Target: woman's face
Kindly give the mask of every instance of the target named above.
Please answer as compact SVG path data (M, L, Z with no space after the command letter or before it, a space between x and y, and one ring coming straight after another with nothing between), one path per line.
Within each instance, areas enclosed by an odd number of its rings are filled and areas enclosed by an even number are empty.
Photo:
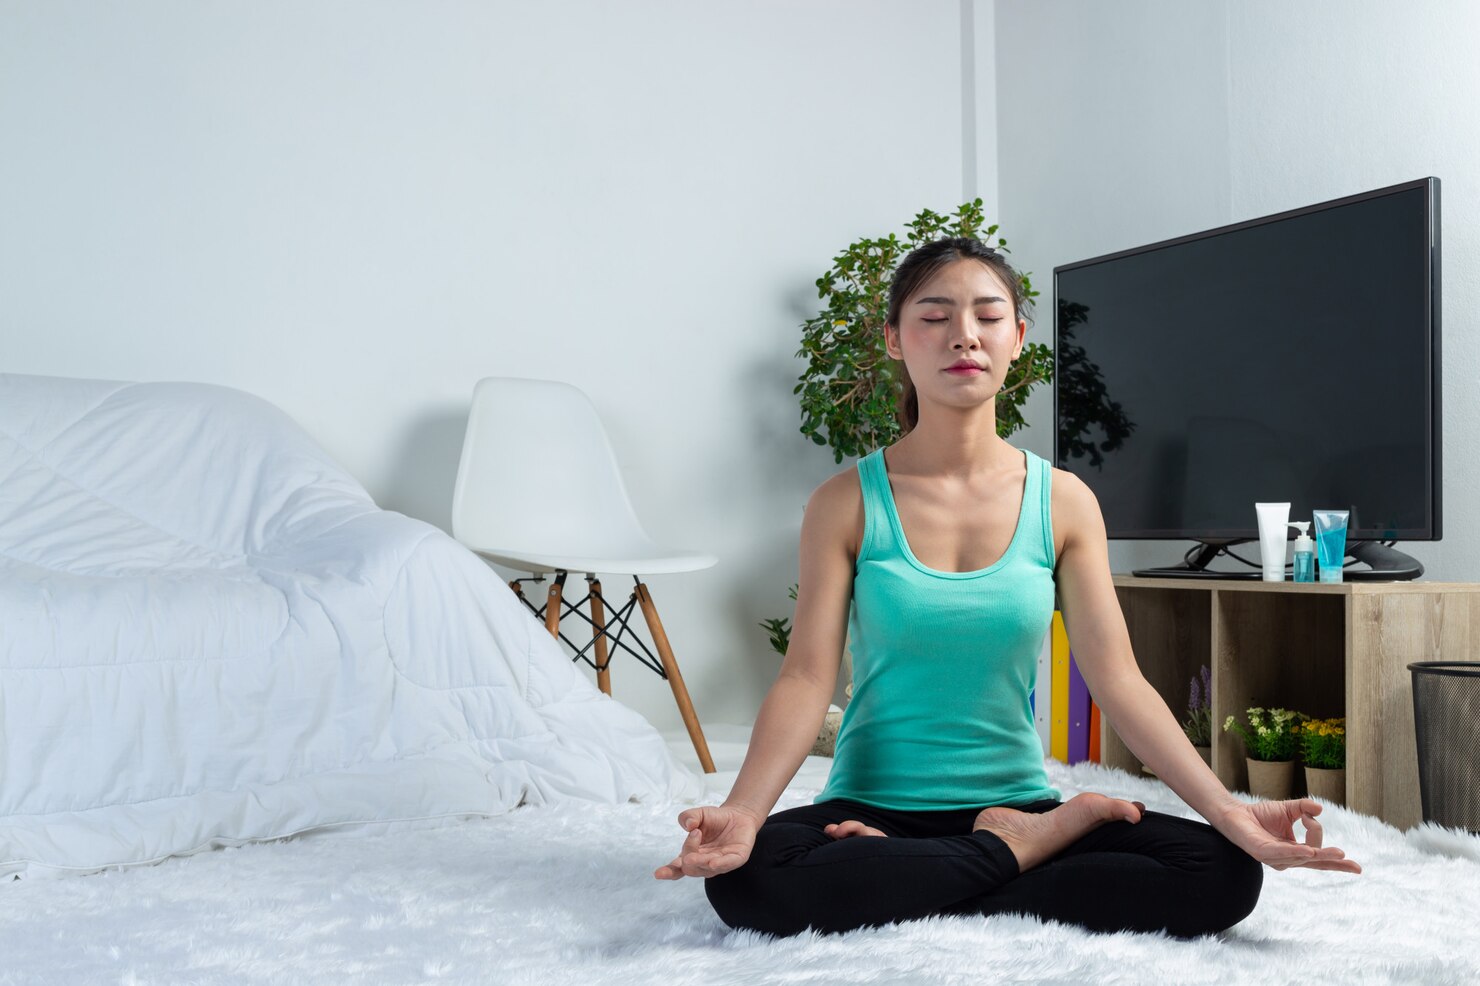
M960 407L979 405L1001 390L1012 361L1020 354L1026 330L1025 319L1014 320L1013 293L986 264L970 259L958 259L946 265L917 289L902 305L897 328L885 325L886 347L892 357L903 360L922 403L927 400ZM964 358L983 368L980 372L951 373L948 368Z

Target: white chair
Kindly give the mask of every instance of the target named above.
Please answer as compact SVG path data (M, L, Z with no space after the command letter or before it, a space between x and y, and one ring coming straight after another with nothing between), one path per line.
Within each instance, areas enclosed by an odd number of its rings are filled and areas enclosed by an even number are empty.
M652 541L636 517L613 450L595 407L581 389L560 381L488 376L475 386L454 492L452 514L452 536L484 558L534 575L509 581L509 586L557 638L576 648L558 629L567 609L590 623L594 637L575 655L596 669L599 688L611 696L608 643L623 648L668 681L705 773L716 772L707 744L649 590L638 576L696 571L717 563L711 554L667 548ZM611 622L622 626L615 636L609 635L598 572L632 574L635 585L626 605L614 613ZM631 630L626 617L639 604L662 661L660 666L633 632L646 657L622 642L622 634ZM589 587L587 597L572 605L563 601L563 587L569 571L583 571ZM555 572L544 606L538 609L522 594L521 581L543 582L545 573ZM590 617L579 610L589 599ZM594 646L597 661L584 656ZM571 469L558 468L567 459Z

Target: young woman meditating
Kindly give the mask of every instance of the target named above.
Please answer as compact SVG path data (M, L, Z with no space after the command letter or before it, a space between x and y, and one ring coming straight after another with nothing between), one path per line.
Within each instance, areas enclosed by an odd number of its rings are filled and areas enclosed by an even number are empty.
M686 809L677 818L688 834L677 857L654 872L657 878L705 877L706 896L725 924L784 936L810 929L834 932L939 914L1028 913L1098 931L1163 931L1181 938L1216 932L1238 923L1256 907L1265 864L1362 872L1338 847L1323 847L1318 803L1308 799L1248 804L1226 792L1137 667L1109 571L1106 532L1095 496L1079 478L998 437L994 402L1027 331L1021 282L1002 256L973 238L924 244L904 259L891 285L885 339L889 357L903 361L902 437L821 484L809 498L801 532L800 583L790 647L759 714L742 768L724 804ZM1130 749L1205 820L1144 810L1143 804L1085 792L1063 802L1048 778L1029 703L1040 645L1051 624L1056 595L1078 666L1101 709ZM835 688L846 630L851 632L855 689L842 721L828 783L813 803L769 814L815 740ZM1297 818L1307 828L1304 845L1292 836Z

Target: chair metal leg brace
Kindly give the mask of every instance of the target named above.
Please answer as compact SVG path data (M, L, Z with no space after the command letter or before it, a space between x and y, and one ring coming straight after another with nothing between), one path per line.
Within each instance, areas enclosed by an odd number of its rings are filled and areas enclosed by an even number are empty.
M578 609L589 600L594 616L606 599L599 592L599 581L589 580L595 582L595 589L584 598L573 605L562 598L558 600L562 608L561 620L572 613L584 620L597 631L585 646L579 647L562 632L557 637L576 651L571 660L581 660L597 671L599 675L607 674L609 662L604 652L609 638L612 645L625 650L661 677L668 677L658 658L654 657L643 641L634 633L633 638L646 654L641 654L620 641L621 635L630 629L626 616L638 605L635 594L622 609L615 612L610 620L602 624ZM546 617L549 604L536 608L516 586L516 594L537 618L548 624ZM597 650L599 659L595 662L584 655L594 646ZM613 638L607 631L614 624L620 624L621 628ZM510 582L511 586L520 581L543 581L543 579L518 579ZM601 689L611 695L609 686Z
M600 581L588 572L585 577L590 586L587 596L573 605L563 601L563 589L568 572L557 569L544 606L537 608L525 597L519 583L525 581L544 582L544 575L513 579L508 583L516 595L544 624L553 637L566 643L577 651L573 660L583 660L597 671L599 688L610 697L610 662L606 646L609 637L612 645L626 650L669 683L704 772L716 772L706 741L663 626L646 585L635 574L633 592L626 605L615 612L610 621L603 622L603 606L608 600L602 595ZM651 653L634 630L632 635L647 656L639 654L621 641L621 635L632 628L627 618L634 606L641 606L644 617L659 653L660 664L653 660ZM568 612L575 612L594 629L592 642L579 648L559 631L560 622ZM590 601L593 617L582 613L578 607ZM594 664L584 653L594 646L598 660ZM607 632L613 622L622 627L614 638Z

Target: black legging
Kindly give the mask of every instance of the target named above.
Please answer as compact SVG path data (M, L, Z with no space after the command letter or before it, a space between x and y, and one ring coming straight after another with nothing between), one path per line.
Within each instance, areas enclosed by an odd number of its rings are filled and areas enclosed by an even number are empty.
M809 928L826 934L939 914L956 915L1016 912L1079 925L1091 931L1165 931L1174 937L1190 937L1225 930L1252 913L1262 888L1263 866L1206 822L1147 810L1139 823L1118 820L1104 823L1055 856L1022 874L1008 845L991 832L970 830L980 808L914 811L879 808L837 798L774 813L761 825L750 857L742 867L704 880L707 898L726 925L787 937ZM823 827L853 818L888 834L888 838L857 835L835 840ZM1047 812L1063 802L1051 798L1014 807L1029 812Z

